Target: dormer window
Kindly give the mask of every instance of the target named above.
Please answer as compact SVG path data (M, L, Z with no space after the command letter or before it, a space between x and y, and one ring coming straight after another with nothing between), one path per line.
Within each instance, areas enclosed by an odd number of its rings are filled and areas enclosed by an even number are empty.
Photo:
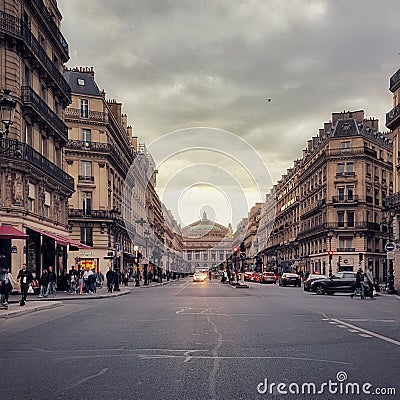
M80 78L78 78L77 81L78 85L81 86L85 86L85 80Z

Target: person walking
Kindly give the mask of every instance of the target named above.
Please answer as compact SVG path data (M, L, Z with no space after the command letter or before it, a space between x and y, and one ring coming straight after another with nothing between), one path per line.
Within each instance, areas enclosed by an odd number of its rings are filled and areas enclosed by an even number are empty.
M48 283L46 292L44 297L48 297L49 294L52 294L54 298L55 296L56 298L56 286L57 278L52 266L49 266L48 273Z
M83 278L84 270L81 270L80 273L78 280L78 284L79 294L83 294L84 279Z
M111 266L110 265L109 269L106 274L106 278L107 282L108 292L111 293L113 292L115 277L115 272L113 271Z
M374 285L373 284L374 280L371 269L367 269L364 275L364 282L368 285L369 289L369 295L370 299L373 299L374 297L373 293L374 289Z
M88 280L89 284L89 289L91 293L96 293L96 289L97 275L94 267L91 271L91 275L90 273Z
M41 276L40 277L40 292L38 297L40 298L45 297L47 289L48 284L49 282L48 277L48 273L47 269L44 269Z
M361 299L365 299L364 292L364 276L362 268L360 267L357 272L356 276L355 289L354 293L351 294L351 298L352 298L359 293L360 293L361 297Z
M212 278L212 273L210 269L208 273L209 279L210 283Z
M12 293L13 287L12 283L16 284L16 282L13 277L10 271L10 269L11 268L7 267L4 276L4 289L3 287L4 292L3 297L4 295L4 304L8 305L9 294Z
M27 295L30 282L31 283L32 279L32 275L30 271L27 268L26 264L23 264L22 267L17 276L17 281L20 282L21 290L21 300L20 304L23 305L25 304L27 300Z

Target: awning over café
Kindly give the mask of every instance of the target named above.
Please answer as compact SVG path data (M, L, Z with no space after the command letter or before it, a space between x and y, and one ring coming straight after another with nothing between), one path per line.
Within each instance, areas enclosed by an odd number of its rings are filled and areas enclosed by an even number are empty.
M10 225L0 225L0 239L28 239L29 236Z

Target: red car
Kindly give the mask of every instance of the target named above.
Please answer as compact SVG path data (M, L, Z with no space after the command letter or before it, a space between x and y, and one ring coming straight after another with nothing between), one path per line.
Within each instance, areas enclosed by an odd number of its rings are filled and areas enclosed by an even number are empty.
M276 284L276 282L278 278L274 273L275 272L269 271L267 271L262 274L260 279L260 283L269 283Z
M254 272L252 279L253 277L252 281L255 282L260 282L262 274L257 272L255 274Z

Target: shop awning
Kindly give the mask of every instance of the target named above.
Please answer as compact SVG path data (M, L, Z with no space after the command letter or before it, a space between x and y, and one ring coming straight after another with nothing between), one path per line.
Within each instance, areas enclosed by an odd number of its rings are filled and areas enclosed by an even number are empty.
M29 236L10 225L1 225L0 228L0 239L28 239Z
M40 230L36 228L28 228L40 234L48 237L56 241L57 244L61 246L67 246L69 242L67 238L51 233Z
M91 249L91 246L89 246L80 242L75 241L71 239L68 239L70 246L75 247L78 249Z

